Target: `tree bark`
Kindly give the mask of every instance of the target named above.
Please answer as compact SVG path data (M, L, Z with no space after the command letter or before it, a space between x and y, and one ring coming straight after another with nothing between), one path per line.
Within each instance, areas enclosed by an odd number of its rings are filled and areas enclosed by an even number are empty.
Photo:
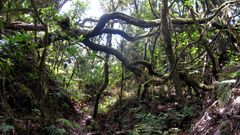
M106 88L109 82L109 66L108 61L109 63L110 54L107 53L105 56L104 71L104 81L100 88L97 90L97 94L96 96L94 108L92 116L95 121L97 117L97 116L99 101L103 92ZM110 47L112 46L112 35L108 34L107 37L107 46ZM110 27L113 28L113 24L110 24Z
M165 51L170 64L171 68L173 68L175 63L176 59L172 46L172 44L171 37L169 29L168 14L169 11L168 6L168 0L163 0L162 18L162 27L161 27L164 44ZM176 64L176 66L172 72L172 75L169 77L172 79L175 89L175 93L176 91L177 98L180 103L183 103L184 99L183 97L182 86L182 82L180 78L180 76L178 71L178 67Z

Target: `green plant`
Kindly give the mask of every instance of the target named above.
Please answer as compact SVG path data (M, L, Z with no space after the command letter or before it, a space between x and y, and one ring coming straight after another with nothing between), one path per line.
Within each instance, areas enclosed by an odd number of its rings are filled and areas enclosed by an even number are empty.
M164 125L163 121L163 117L159 117L154 115L150 113L142 112L139 113L134 116L141 121L140 122L140 123L134 126L134 128L131 134L135 135L142 134L150 134L154 133L156 134L160 134L162 133L162 129L167 128Z
M98 122L92 119L90 122L90 123L86 128L87 131L99 131L100 127Z
M60 118L55 121L58 123L60 123L64 125L65 126L72 128L80 128L80 126L76 123L69 120L62 118Z
M43 128L43 132L47 134L48 135L66 135L67 133L67 131L63 128L59 128L54 125L53 125Z
M181 109L177 111L175 110L170 110L166 112L162 113L161 112L158 116L147 112L140 112L135 115L136 119L138 119L140 122L134 126L134 128L131 132L132 135L144 134L148 135L153 134L162 134L169 131L169 128L175 129L173 128L182 126L182 120L183 122L185 118L190 117L193 115L192 108L186 106Z
M6 124L7 123L2 123L0 126L0 134L2 131L3 135L7 135L8 132L15 132L15 130L14 126Z
M162 134L162 131L156 127L153 127L146 124L138 124L140 125L135 125L134 130L129 134L134 135L150 135L155 134L159 135Z
M109 109L111 106L112 105L117 101L117 98L115 97L108 96L110 97L106 97L103 102L99 104L99 111L101 112L105 112L109 111Z
M231 80L226 80L221 82L218 84L218 90L217 88L218 93L218 97L221 103L221 105L224 105L229 99L231 95L231 89L230 91L232 83Z

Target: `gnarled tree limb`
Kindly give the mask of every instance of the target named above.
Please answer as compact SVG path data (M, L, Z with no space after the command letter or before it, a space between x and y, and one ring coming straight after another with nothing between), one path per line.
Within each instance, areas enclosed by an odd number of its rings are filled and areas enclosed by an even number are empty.
M132 36L128 34L121 30L117 29L104 29L98 33L96 33L96 35L107 34L114 34L122 36L124 38L129 41L133 41L140 40L140 39L155 35L157 33L155 32L149 34L147 33L142 35L136 36Z
M17 30L34 31L45 31L46 29L46 27L42 25L40 25L40 24L35 27L35 25L33 24L29 24L21 22L17 22L13 23L8 23L4 25L5 30L6 29Z
M153 69L153 65L150 63L144 60L139 60L132 62L130 65L132 66L141 65L145 66L148 70L148 72L152 75L159 77L163 77L161 76L165 75L157 72Z
M161 19L149 20L140 19L135 17L130 16L123 13L118 12L114 12L112 13L108 13L101 16L98 23L95 27L91 32L87 34L86 38L93 37L94 35L94 33L101 31L105 26L108 21L111 20L118 19L126 22L129 24L130 24L144 28L156 27L160 25L161 23ZM172 24L177 25L194 24L196 20L197 21L199 24L205 23L212 20L214 18L220 13L222 9L231 4L233 4L238 2L240 1L235 0L233 1L228 1L222 4L213 14L208 17L204 18L197 18L194 20L191 18L172 18L170 19Z
M129 62L124 56L121 52L113 48L101 45L96 44L87 39L84 39L82 42L87 46L94 51L99 51L103 52L116 56L125 66L125 67L131 71L138 76L141 76L142 75L142 71L139 69L133 66L130 66Z

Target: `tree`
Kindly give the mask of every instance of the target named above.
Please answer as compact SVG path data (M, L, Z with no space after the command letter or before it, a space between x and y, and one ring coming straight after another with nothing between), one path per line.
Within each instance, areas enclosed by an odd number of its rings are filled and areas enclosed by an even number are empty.
M103 52L106 54L104 67L105 79L98 92L96 106L102 92L108 86L108 63L110 55L114 56L131 72L136 76L140 78L147 73L147 77L144 80L143 98L149 86L157 86L162 85L168 81L172 81L175 89L175 93L179 103L184 104L184 92L184 84L195 90L195 94L199 96L198 88L207 91L213 89L211 79L219 80L218 76L228 57L232 57L232 54L227 54L227 49L235 53L239 53L239 21L237 17L239 14L239 0L226 1L226 2L213 0L209 1L194 1L190 0L186 1L177 0L170 2L166 0L159 1L149 0L135 0L132 4L128 1L112 1L112 5L116 4L111 13L107 13L103 15L98 19L89 18L81 20L75 15L62 18L57 15L59 6L53 7L48 6L52 1L43 1L48 4L41 6L41 2L32 1L23 1L21 9L16 9L17 2L1 1L4 5L0 10L6 15L5 20L1 22L3 30L26 31L32 31L34 35L36 43L39 44L37 50L43 49L38 66L40 79L43 73L46 63L48 49L57 42L65 43L66 41L80 44L82 46L87 47L96 52ZM144 57L133 61L125 56L120 50L113 47L110 40L112 35L120 35L123 39L133 42L146 38L149 43L149 49L144 45ZM26 16L16 17L14 15L8 16L12 11L11 6L16 11L33 16L25 22L21 20ZM101 45L101 40L99 43L93 42L100 36L104 37L107 33L108 46ZM121 11L117 11L119 5L123 10L125 6L134 7L134 12L130 12L130 15ZM45 83L43 77L40 81L41 93L41 99L43 102L46 92L44 88ZM219 40L229 39L234 43L225 49ZM110 26L114 23L118 23L120 25L118 29ZM159 62L161 57L166 57L166 61ZM87 27L87 22L93 25L92 29ZM40 31L44 31L44 36L39 37ZM54 1L55 3L61 7L61 3ZM132 28L133 33L134 37L129 33ZM144 32L148 34L138 34L139 31ZM155 42L150 41L152 37L155 38ZM153 57L158 53L160 57ZM190 66L183 64L190 63ZM202 69L203 74L199 75ZM59 26L62 30L57 30ZM10 4L10 8L6 6ZM71 22L75 20L75 24ZM209 78L211 80L203 80ZM206 32L211 30L211 33ZM38 42L39 38L42 41ZM165 65L166 68L161 68ZM67 1L60 1L64 3Z

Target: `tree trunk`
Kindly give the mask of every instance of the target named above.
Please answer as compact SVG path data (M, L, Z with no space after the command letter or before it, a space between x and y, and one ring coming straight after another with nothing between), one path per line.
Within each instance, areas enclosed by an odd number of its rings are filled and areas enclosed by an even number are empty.
M110 54L106 54L105 58L104 69L104 81L100 88L97 90L97 94L96 96L94 108L92 116L94 120L95 119L96 120L98 109L99 101L103 91L105 90L109 82L109 63L108 65ZM111 47L112 45L112 35L107 35L107 46ZM113 24L112 23L110 27L113 28Z
M174 52L172 46L171 39L168 22L168 0L163 0L162 18L162 25L161 29L162 31L165 51L167 55L167 57L170 63L171 68L173 68L176 60ZM182 82L180 78L180 76L178 72L178 66L176 66L172 72L172 74L171 78L173 82L178 101L181 103L183 103L184 100L182 90Z
M105 58L104 71L104 81L100 88L97 90L97 94L96 96L94 108L92 116L94 120L95 118L96 120L98 109L99 101L103 91L104 91L108 84L109 80L109 64L108 66L109 56L111 55L107 54L106 54Z

